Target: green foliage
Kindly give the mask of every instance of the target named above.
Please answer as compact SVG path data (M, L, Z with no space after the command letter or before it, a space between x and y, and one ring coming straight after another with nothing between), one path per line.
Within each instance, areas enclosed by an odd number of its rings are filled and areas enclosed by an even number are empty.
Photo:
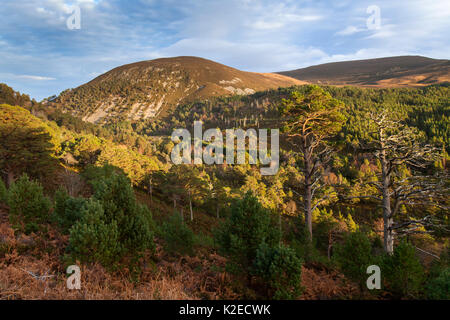
M195 240L193 231L185 224L183 222L179 213L175 212L174 214L170 216L168 220L164 222L161 228L161 235L165 242L164 245L165 250L172 253L177 252L181 254L193 254L194 239Z
M370 240L364 233L358 232L353 232L348 234L347 234L343 243L336 246L335 254L335 258L342 272L348 277L358 282L362 288L367 278L367 267L374 264L375 258L372 254L372 249Z
M120 239L128 249L133 252L138 252L142 250L153 248L153 231L154 227L151 213L148 208L137 203L131 183L127 177L123 175L114 174L109 178L99 181L95 185L95 189L94 198L99 200L102 204L105 210L106 219L108 222L115 220L120 228Z
M155 247L153 237L154 226L151 213L148 208L137 203L130 180L123 175L113 173L109 178L98 181L93 181L94 189L93 199L99 204L92 205L90 211L94 211L87 217L83 217L87 212L81 213L82 219L74 225L70 231L70 239L75 243L68 248L74 258L82 260L93 261L87 254L91 248L83 247L89 244L84 242L83 234L99 234L93 238L94 242L90 245L98 248L100 253L94 257L94 260L104 263L118 262L125 256L137 259L148 249L153 251Z
M445 268L447 269L442 270L440 274L436 277L429 280L426 286L426 295L428 299L437 300L450 300L450 267Z
M289 243L289 247L293 249L298 257L301 257L305 263L312 263L316 265L322 265L327 267L331 267L333 261L329 260L326 253L327 251L328 236L325 236L324 229L328 231L329 224L320 222L316 227L316 235L313 239L313 242L309 241L309 232L305 226L304 221L297 218L293 221L289 221L289 230L284 235L286 242ZM320 239L324 239L326 244L322 243Z
M417 256L416 255L414 246L404 241L402 241L395 247L393 255L386 255L383 260L382 274L387 284L388 290L398 297L405 297L409 296L416 297L420 292L425 277L424 270Z
M54 195L54 209L53 214L56 216L61 216L65 214L65 204L66 200L70 198L65 188L61 187L56 190L56 191ZM52 218L55 220L56 218L57 217Z
M72 141L63 144L63 152L72 154L79 164L86 169L82 175L88 180L96 180L98 176L110 174L113 171L121 171L127 174L134 184L137 185L142 182L146 175L151 170L155 170L159 169L160 163L156 157L150 156L145 156L134 150L130 147L124 148L108 140L100 138L96 136L83 134Z
M106 222L105 212L100 202L91 199L82 209L81 214L82 218L70 230L70 237L67 249L73 259L82 262L98 262L107 268L114 268L122 255L124 250L123 246L120 240L119 228L116 221Z
M8 204L10 208L9 213L9 219L14 228L27 233L38 231L43 226L41 225L49 222L49 211L51 207L51 201L44 195L42 186L37 182L30 180L26 174L23 174L17 181L10 186L8 194Z
M119 168L109 164L105 164L102 166L98 166L90 165L86 166L85 170L81 173L82 177L88 182L92 184L95 184L96 182L104 180L109 178L115 174L124 174L123 170Z
M333 210L326 211L328 209L324 208L320 210L318 215L315 220L316 224L315 225L315 235L313 241L318 249L326 252L328 249L330 235L334 233L334 231L338 229L339 225L338 221L333 217ZM307 242L307 229L301 228L302 234L299 238L303 243Z
M270 290L273 291L273 299L296 299L301 293L301 272L302 262L297 256L294 250L283 245L270 247L265 243L262 243L257 251L256 257L253 268L253 273L263 279Z
M69 197L64 189L59 189L55 194L55 202L53 215L53 219L58 225L64 233L68 233L70 228L78 221L82 218L82 209L86 204L88 200L84 198L77 198Z
M339 132L346 118L340 111L344 108L344 104L340 101L334 98L322 88L316 85L311 85L306 87L305 93L297 91L291 92L289 99L282 99L282 106L280 110L282 114L289 115L291 118L284 128L284 132L297 133L304 135L308 132L312 132L315 138L321 137L321 139L331 136Z
M238 200L232 205L231 214L223 224L219 228L216 233L216 239L221 252L230 258L228 267L231 271L242 272L248 274L255 260L257 251L261 244L266 243L269 247L279 243L280 235L276 224L272 219L270 212L262 206L254 196L248 192L243 199Z
M202 233L195 234L195 246L197 247L201 247L210 249L215 247L215 245L214 238L206 234L201 232Z

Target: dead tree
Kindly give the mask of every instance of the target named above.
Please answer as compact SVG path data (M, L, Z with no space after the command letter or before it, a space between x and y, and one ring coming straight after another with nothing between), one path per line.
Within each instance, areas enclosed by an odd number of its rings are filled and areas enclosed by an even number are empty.
M437 149L430 145L420 144L417 132L403 124L402 122L389 117L386 111L379 113L370 113L369 118L373 130L370 134L372 139L361 149L370 152L379 160L381 171L377 176L376 181L367 182L377 188L378 196L367 196L380 202L383 210L384 234L384 250L389 254L393 254L394 233L401 234L403 227L414 225L412 223L402 224L395 224L394 219L402 205L428 205L439 206L438 198L448 196L448 191L444 186L448 178L428 176L423 174L438 156ZM401 168L409 168L410 177L402 178ZM415 224L425 223L431 220L416 220Z

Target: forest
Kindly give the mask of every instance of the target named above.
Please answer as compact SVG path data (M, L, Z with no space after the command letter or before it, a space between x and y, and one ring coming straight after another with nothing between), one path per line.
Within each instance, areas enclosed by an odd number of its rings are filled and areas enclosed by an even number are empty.
M0 88L0 293L0 299L325 299L450 299L449 200L450 86L445 84L416 88L397 88L381 89L308 85L263 91L246 96L215 97L182 105L158 118L131 121L120 119L99 125L86 122L53 106L37 102L1 83ZM280 129L280 168L274 176L261 175L259 165L203 164L173 165L169 157L175 143L169 138L174 129L185 128L191 131L194 121L202 121L204 128ZM66 268L77 264L82 270L82 289L71 291L66 288ZM381 269L381 286L376 290L367 288L368 267L374 265Z

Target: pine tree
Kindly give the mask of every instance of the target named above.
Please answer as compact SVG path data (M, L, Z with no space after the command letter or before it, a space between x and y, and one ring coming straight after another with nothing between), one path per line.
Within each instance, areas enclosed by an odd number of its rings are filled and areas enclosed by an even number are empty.
M305 222L309 235L309 239L312 240L312 213L316 207L328 199L330 197L326 195L321 198L317 197L322 176L320 171L324 164L330 160L331 148L329 147L328 140L337 134L340 130L346 118L341 112L344 106L342 102L331 97L331 95L319 87L314 85L309 87L304 95L297 91L292 92L288 99L283 99L280 110L282 114L288 118L285 123L283 130L294 145L301 152L301 165L304 177L303 186L303 197L305 218Z

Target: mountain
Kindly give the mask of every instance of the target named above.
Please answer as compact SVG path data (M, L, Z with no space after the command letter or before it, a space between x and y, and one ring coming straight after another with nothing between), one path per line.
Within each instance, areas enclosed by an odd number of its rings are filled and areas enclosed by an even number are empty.
M174 57L138 62L121 66L111 70L87 83L77 88L64 91L55 99L47 103L56 105L64 111L80 117L89 122L102 122L111 119L126 118L135 120L149 118L165 114L168 110L186 102L218 96L231 95L245 95L268 89L304 84L304 82L278 74L245 72L208 60L196 57Z
M280 72L278 74L287 76L311 83L330 85L349 85L373 87L396 87L423 86L450 81L450 60L440 60L419 56L400 56L384 58L328 63L290 71Z

